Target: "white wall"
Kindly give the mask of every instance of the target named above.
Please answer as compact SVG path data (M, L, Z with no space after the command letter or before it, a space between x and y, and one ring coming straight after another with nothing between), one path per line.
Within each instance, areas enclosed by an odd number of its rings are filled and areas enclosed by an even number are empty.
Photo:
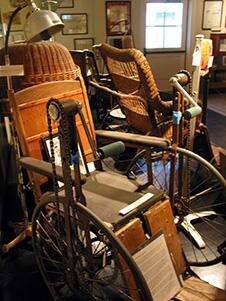
M89 30L88 34L84 35L75 35L77 36L69 35L64 35L60 34L56 35L56 40L62 43L69 49L73 49L73 38L81 38L94 37L94 38L96 44L106 42L106 25L105 4L105 0L75 0L74 8L64 9L61 8L56 11L59 15L63 13L88 13L88 24ZM131 0L131 6L132 30L135 41L135 45L137 49L143 50L144 46L144 17L143 17L145 13L144 8L144 4L143 0Z
M209 38L210 36L210 30L203 30L202 27L202 22L203 6L204 0L190 0L189 9L188 31L187 38L187 51L186 61L188 70L191 65L192 59L192 53L194 48L195 42L195 36L198 34L202 34L206 37L204 38ZM226 0L223 0L222 20L221 25L222 31L226 30L225 26L226 20Z
M93 11L94 13L94 8L96 0L92 1L93 0L74 0L74 8L60 8L56 11L59 15L63 14L72 13L87 13L88 25L88 33L86 34L72 35L64 35L60 33L55 36L55 40L65 45L69 50L74 49L74 39L87 38L91 38L95 37L95 32L94 27L95 29L95 23L94 21L95 17Z
M189 0L188 15L188 28L187 32L186 55L182 53L168 54L154 54L148 55L148 58L152 67L154 75L160 89L164 89L168 90L170 88L168 82L169 77L179 70L185 68L191 71L191 67L192 55L194 47L196 34L203 33L207 39L210 34L210 30L202 30L202 18L203 4L204 0ZM60 42L65 45L69 49L74 49L74 38L87 38L91 37L95 39L95 43L101 43L106 41L106 27L105 4L105 0L74 0L74 8L62 8L57 10L57 14L68 13L88 13L88 34L82 35L62 35L61 33L56 36L55 40ZM144 46L145 4L146 0L131 0L132 10L132 30L136 48L143 50ZM1 0L0 7L2 12L10 9L9 2L8 0ZM224 0L224 4L222 20L222 28L225 29L226 7L226 0ZM39 3L40 0L35 1Z
M180 70L185 69L185 53L164 53L160 54L148 54L147 57L150 65L152 69L153 74L158 87L158 89L166 91L171 91L172 89L169 83L169 79Z

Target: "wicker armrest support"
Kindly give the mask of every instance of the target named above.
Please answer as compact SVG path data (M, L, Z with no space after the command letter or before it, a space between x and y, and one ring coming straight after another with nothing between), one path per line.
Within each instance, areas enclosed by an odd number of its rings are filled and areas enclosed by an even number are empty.
M163 149L168 148L171 144L170 140L162 138L151 136L140 135L136 134L126 133L114 131L96 130L96 135L99 137L106 138L115 141L121 141L128 144L133 145L136 147L145 147L143 148L155 147Z
M105 92L117 97L121 98L122 100L123 98L128 99L135 100L141 102L148 110L148 106L146 100L141 97L137 95L131 94L126 94L118 92L109 88L105 86L101 85L94 81L90 81L90 84L94 87L101 90L105 91Z
M23 157L21 158L20 158L19 162L23 168L27 169L35 173L40 174L44 176L46 176L50 178L53 176L52 168L52 164L48 162L29 157ZM56 166L56 176L58 181L64 182L62 167L58 166ZM83 185L86 181L86 179L84 178L82 178L82 183ZM72 177L74 180L74 175L72 172Z

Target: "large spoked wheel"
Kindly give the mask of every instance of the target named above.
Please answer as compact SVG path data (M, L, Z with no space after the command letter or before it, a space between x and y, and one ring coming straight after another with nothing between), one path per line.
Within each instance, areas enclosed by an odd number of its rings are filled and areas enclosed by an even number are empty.
M40 203L36 208L33 215L32 226L32 233L33 245L38 265L45 281L51 293L55 300L133 300L148 301L152 299L149 289L140 271L132 257L109 228L82 204L77 203L70 207L70 234L65 232L65 223L63 206L60 201L59 207L54 201L46 200ZM67 237L71 237L69 241Z
M222 244L226 239L226 182L219 172L208 162L193 152L181 148L177 148L174 182L174 202L173 207L174 211L175 221L179 230L183 249L190 265L198 266L214 264L222 260L223 253ZM174 151L170 148L164 151L153 152L152 159L153 184L167 193L169 193L170 177L172 177L171 171L171 161L173 157ZM140 185L147 183L147 166L145 162L145 151L141 151L134 159L129 168L127 173L128 177ZM186 172L188 163L189 173Z

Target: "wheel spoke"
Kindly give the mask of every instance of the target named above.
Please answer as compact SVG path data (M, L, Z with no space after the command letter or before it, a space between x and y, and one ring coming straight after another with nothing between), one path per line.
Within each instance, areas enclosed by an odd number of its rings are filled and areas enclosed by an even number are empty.
M116 299L136 301L137 300L141 301L152 300L149 290L146 283L131 256L117 239L104 224L99 220L85 207L81 205L77 205L70 208L71 220L71 225L72 253L70 254L68 249L68 245L64 228L63 213L61 213L59 232L54 228L58 223L59 216L56 213L55 217L50 218L46 209L50 203L54 208L54 204L49 201L45 201L38 205L34 212L32 236L33 244L38 264L48 288L56 300L65 301L79 293L87 300L101 301L108 301L112 300L111 293ZM128 282L128 274L134 281ZM73 259L73 265L70 264L70 255Z
M205 249L197 249L193 240L186 238L186 243L182 240L185 240L185 235L180 235L181 239L182 245L186 245L184 251L188 261L200 265L209 265L219 260L222 256L217 252L217 247L226 240L226 216L223 212L226 208L226 201L221 195L226 186L215 170L207 164L198 158L197 155L182 149L178 149L177 160L175 166L174 193L175 213L180 216L181 220L191 213L198 218L201 211L215 211L217 216L211 217L205 217L199 218L198 223L193 223L195 228L198 232L205 242ZM169 194L170 172L170 168L171 150L166 150L163 156L163 152L153 155L152 164L153 184L158 188ZM144 157L144 153L136 156L138 161L145 163ZM141 174L136 174L136 168L130 167L133 172L135 177L141 178ZM144 173L147 179L146 167L143 166L139 171ZM188 167L190 168L189 172L185 169ZM134 166L137 164L134 161Z

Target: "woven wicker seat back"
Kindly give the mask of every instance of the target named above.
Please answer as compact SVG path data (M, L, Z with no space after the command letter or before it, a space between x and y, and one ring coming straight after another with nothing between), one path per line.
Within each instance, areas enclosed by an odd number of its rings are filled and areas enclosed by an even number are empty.
M24 67L24 76L15 76L12 78L13 84L13 89L16 91L21 90L27 87L38 84L51 81L66 80L74 79L80 75L80 71L79 67L75 65L71 56L68 50L62 45L56 42L48 41L42 41L35 43L25 43L10 45L9 48L9 52L10 62L12 65L17 64L22 64ZM0 79L0 98L7 98L7 85L6 78L2 77ZM4 65L5 61L4 56L4 48L0 50L0 64Z
M156 135L163 136L166 130L167 132L170 125L163 122L165 118L164 114L172 113L172 101L165 101L161 99L157 86L155 82L151 68L146 58L141 51L133 48L127 49L119 49L106 44L99 45L99 50L114 84L114 88L120 93L138 95L144 99L144 103L139 100L133 100L128 96L128 98L124 97L119 100L121 106L127 118L128 124L134 129L146 134L148 131Z

